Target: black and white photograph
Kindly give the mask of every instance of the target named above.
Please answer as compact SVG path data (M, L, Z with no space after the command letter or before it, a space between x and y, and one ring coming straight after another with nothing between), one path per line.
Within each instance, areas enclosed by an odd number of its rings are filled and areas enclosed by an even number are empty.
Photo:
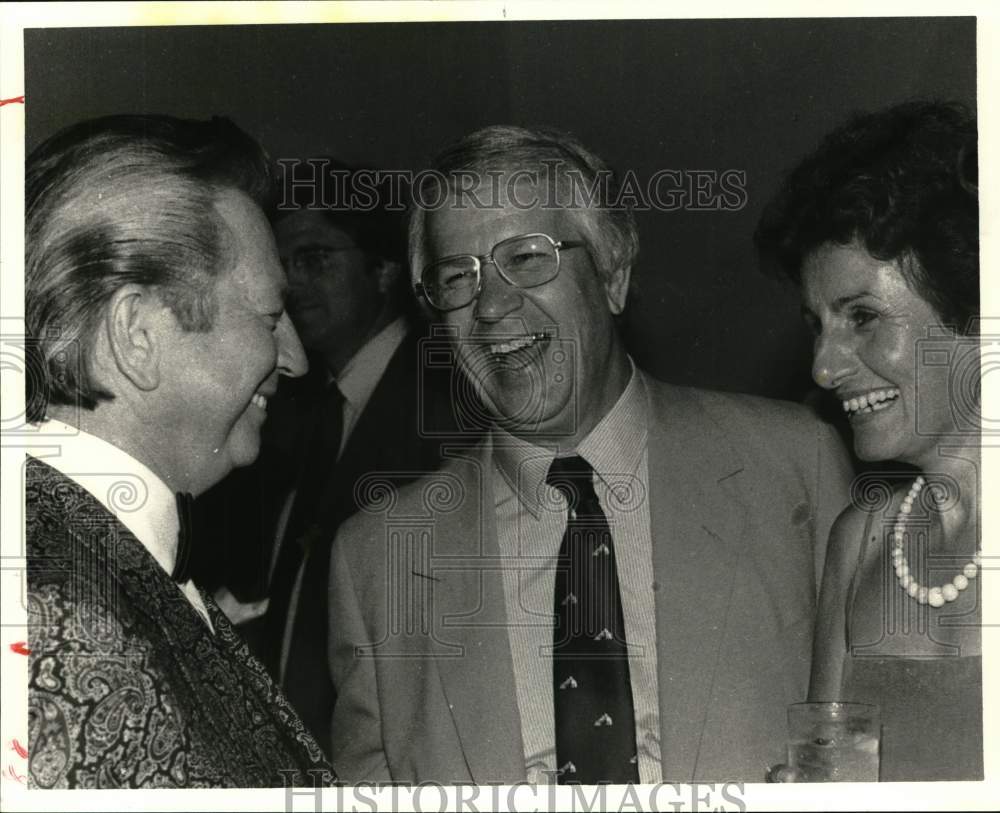
M762 10L550 3L343 3L30 4L3 12L0 99L2 211L2 691L0 789L5 809L43 809L510 810L996 809L995 629L987 501L996 428L986 390L1000 343L1000 317L987 270L995 205L988 193L996 20L970 5L924 11Z

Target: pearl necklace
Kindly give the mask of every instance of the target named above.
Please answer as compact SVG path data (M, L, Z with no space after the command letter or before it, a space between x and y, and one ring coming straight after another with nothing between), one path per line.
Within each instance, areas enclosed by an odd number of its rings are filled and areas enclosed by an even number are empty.
M933 607L939 607L956 599L960 592L967 588L970 580L976 578L981 562L981 548L978 549L973 559L964 566L961 573L955 576L952 581L940 586L929 587L919 584L911 575L903 549L905 519L912 511L913 502L926 483L921 474L916 479L902 502L897 520L893 528L894 545L892 555L896 576L900 586L912 598L921 604L929 604Z

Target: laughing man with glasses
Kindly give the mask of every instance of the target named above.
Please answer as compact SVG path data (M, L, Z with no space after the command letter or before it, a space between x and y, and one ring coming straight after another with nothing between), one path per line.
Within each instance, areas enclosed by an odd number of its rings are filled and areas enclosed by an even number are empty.
M495 420L488 438L472 450L456 451L442 470L401 489L343 526L335 544L331 572L331 671L339 696L332 723L334 765L348 781L376 780L496 783L763 781L765 766L783 754L785 705L805 698L816 582L827 534L847 491L850 470L836 434L800 407L757 398L669 386L642 373L628 356L614 322L625 306L638 240L631 211L583 201L582 192L602 178L613 201L616 182L604 162L571 137L554 132L494 126L471 134L441 154L425 176L429 188L415 188L409 243L415 288L451 340L453 357Z

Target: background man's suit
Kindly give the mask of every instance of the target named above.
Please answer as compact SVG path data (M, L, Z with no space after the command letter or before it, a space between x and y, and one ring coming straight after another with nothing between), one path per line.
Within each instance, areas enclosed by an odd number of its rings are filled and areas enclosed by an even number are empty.
M329 770L320 748L263 667L250 652L210 597L202 594L215 634L210 630L175 583L137 539L85 489L44 463L29 457L26 474L29 646L29 727L30 775L37 787L285 787L288 777L279 770L298 771L295 784L313 784L307 770Z
M321 490L300 583L292 592L290 605L296 617L290 636L285 633L286 619L266 618L269 635L248 634L277 676L283 647L287 652L281 672L282 686L293 705L324 748L329 748L330 721L336 696L327 665L328 622L328 580L330 549L340 523L358 510L359 505L376 496L358 489L369 473L390 473L395 482L404 482L435 470L440 465L442 440L458 431L451 392L451 369L428 367L423 360L419 330L411 330L396 349ZM237 522L228 532L235 545L265 529L262 555L257 564L258 573L268 571L282 506L295 485L302 461L308 455L316 400L325 385L326 370L317 362L306 377L284 382L289 396L273 400L264 430L265 447L260 459L247 473L235 472L236 488L229 486L230 513ZM246 482L258 490L260 511L245 511ZM280 545L300 544L286 534ZM242 560L235 550L228 555L237 565ZM246 537L234 529L244 526Z
M666 781L763 780L767 766L782 759L785 704L805 699L817 581L830 525L847 501L850 472L836 435L801 407L761 399L673 387L646 379L650 399L649 482L658 662L662 773ZM488 441L468 455L450 462L436 475L405 486L384 511L361 513L341 526L331 565L331 670L340 694L334 717L333 763L348 782L377 777L400 781L513 782L525 779L525 765L505 611L494 515L491 448Z

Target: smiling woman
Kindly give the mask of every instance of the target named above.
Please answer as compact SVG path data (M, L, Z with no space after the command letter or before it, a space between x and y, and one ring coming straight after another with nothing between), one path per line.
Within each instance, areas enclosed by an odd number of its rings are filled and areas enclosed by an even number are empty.
M856 119L833 134L791 174L778 199L766 210L755 238L764 259L801 285L804 316L815 334L813 379L836 396L850 420L856 453L864 461L895 461L915 467L900 483L887 475L867 475L855 482L855 501L841 514L831 533L821 592L809 698L878 704L883 720L880 780L976 779L982 777L979 542L978 215L975 120L959 106L911 103Z
M804 264L802 287L806 319L815 333L813 376L819 385L832 391L843 404L853 431L855 451L863 461L897 460L928 470L939 465L938 447L942 438L959 432L950 398L951 365L918 368L914 357L923 340L938 333L956 346L950 357L960 362L963 343L958 334L943 325L933 306L912 289L894 262L877 260L856 242L845 246L828 242L809 255Z

